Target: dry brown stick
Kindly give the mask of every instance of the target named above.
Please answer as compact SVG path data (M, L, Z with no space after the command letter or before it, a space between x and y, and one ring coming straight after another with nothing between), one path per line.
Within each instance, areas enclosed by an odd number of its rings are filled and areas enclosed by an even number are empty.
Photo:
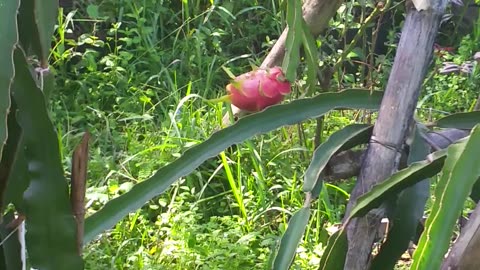
M76 236L77 244L77 248L79 255L82 255L83 245L84 223L85 211L85 202L86 184L87 176L88 154L88 143L90 136L88 132L85 132L80 143L75 150L72 157L71 180L71 192L70 196L71 204L77 227Z
M432 9L421 11L409 10L404 26L391 72L372 135L371 142L368 147L356 185L351 195L347 210L347 215L355 204L357 198L388 177L397 170L408 129L413 120L413 115L423 81L432 57L433 45L438 29L441 16L444 12L447 0L432 1ZM385 208L381 207L370 212L366 216L354 219L347 227L348 243L348 250L344 269L355 270L361 270L368 269L374 238L381 220L385 213Z

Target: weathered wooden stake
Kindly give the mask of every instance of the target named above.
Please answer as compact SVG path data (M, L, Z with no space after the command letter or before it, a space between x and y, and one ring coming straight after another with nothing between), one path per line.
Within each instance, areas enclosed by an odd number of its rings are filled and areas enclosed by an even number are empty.
M82 255L83 245L84 224L85 208L85 199L87 175L88 153L88 143L90 136L88 132L85 132L80 143L75 150L72 157L71 180L71 192L70 196L71 204L77 227L77 247L79 255Z
M410 9L406 18L393 66L368 148L356 185L351 195L347 210L347 215L354 204L357 198L388 177L397 170L402 150L409 126L413 120L413 116L422 84L429 65L431 61L434 41L438 30L440 19L444 12L448 0L433 1L431 9L420 11ZM380 221L384 216L384 207L372 211L363 217L355 219L351 222L347 229L349 245L344 269L353 270L367 270L375 235Z

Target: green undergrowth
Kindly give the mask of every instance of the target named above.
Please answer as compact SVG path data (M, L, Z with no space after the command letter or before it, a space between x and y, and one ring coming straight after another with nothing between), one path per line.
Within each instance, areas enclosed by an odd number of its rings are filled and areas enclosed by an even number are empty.
M222 126L222 117L227 111L227 104L212 104L204 100L221 96L229 79L222 66L237 74L250 70L252 65L259 65L285 26L282 1L267 1L262 5L252 0L226 1L213 5L208 1L122 1L98 0L76 6L76 10L60 14L55 43L50 59L57 75L56 92L52 93L51 115L57 125L65 169L69 171L72 151L85 131L91 132L87 201L87 215L96 211L109 200L127 191L135 184L149 177L159 168L178 158L188 148L206 139ZM316 121L310 120L298 125L289 126L229 148L222 155L210 159L190 175L180 180L166 193L150 201L140 210L131 214L109 231L85 247L86 269L266 269L273 248L278 242L292 213L303 205L302 180L314 149ZM292 269L316 269L332 225L340 222L353 182L349 180L326 184L319 200L312 205L312 217ZM478 80L478 72L468 75L439 75L433 68L426 81L418 114L423 119L470 109L478 93L473 90ZM325 116L321 139L351 123L370 121L371 116L364 112L332 112ZM368 79L357 74L336 73L330 88L365 87ZM478 36L467 37L453 57L457 63L469 58L476 49ZM373 77L375 88L383 89L392 60L391 56L382 60L385 68L377 70ZM287 102L304 94L300 79ZM327 56L324 61L333 61L339 54ZM441 59L436 59L435 66L441 65ZM339 22L332 22L333 29Z

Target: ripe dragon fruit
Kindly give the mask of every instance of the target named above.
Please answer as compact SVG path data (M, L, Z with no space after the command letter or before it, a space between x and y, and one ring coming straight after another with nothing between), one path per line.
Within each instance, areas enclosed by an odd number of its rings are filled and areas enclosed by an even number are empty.
M274 67L269 69L258 69L241 75L237 77L229 84L226 87L227 92L229 93L228 97L231 103L242 110L250 112L256 112L262 110L267 107L282 102L284 95L290 94L290 84L286 79L280 67Z

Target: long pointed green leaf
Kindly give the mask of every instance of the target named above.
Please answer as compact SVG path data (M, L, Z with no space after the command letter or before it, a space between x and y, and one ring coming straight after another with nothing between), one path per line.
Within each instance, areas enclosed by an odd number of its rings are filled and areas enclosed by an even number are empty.
M310 215L310 207L303 207L292 216L289 222L288 227L281 240L279 249L274 260L273 265L273 270L285 270L289 268L295 256L297 248L305 231Z
M343 270L344 268L345 261L348 248L347 233L345 229L342 228L336 232L329 238L328 243L321 258L320 264L318 270Z
M367 143L373 129L373 126L364 124L352 124L334 133L314 151L311 162L305 173L303 189L304 192L310 192L316 184L321 173L333 155L341 150L348 149L362 143Z
M392 216L393 225L387 235L387 240L383 243L379 252L372 262L371 267L372 270L376 269L380 270L393 269L403 253L407 250L410 241L416 233L417 227L424 212L426 201L428 201L430 184L429 179L424 179L416 184L403 190L400 194L395 206L395 210ZM408 160L409 164L423 160L431 151L421 136L418 128L416 128L413 141L410 147L410 152Z
M414 254L414 260L411 269L420 269L425 270L432 269L439 269L445 254L448 250L456 221L461 213L464 203L468 196L473 185L480 176L480 161L478 158L478 152L480 148L480 125L477 125L472 131L469 138L465 143L455 144L451 145L448 149L447 158L442 171L442 175L437 185L435 192L435 200L433 204L431 212L426 222L425 229L421 237L417 248Z
M0 63L2 63L0 66L0 160L1 160L3 147L7 139L7 117L10 107L10 95L14 74L13 54L15 47L18 42L17 21L16 15L20 4L19 0L10 0L0 2L0 17L2 20L0 23Z
M286 18L288 29L285 45L285 55L283 60L282 67L285 73L287 80L291 82L295 81L296 75L296 71L298 67L300 60L300 47L302 43L302 24L301 24L303 20L302 15L302 5L301 0L287 0L287 13Z
M379 206L384 201L395 196L404 189L413 185L440 172L446 157L446 150L442 150L432 153L429 160L413 163L408 167L396 173L381 183L373 187L371 191L363 195L358 199L357 203L353 208L345 224L347 224L352 218L364 215L372 209ZM462 144L463 140L457 143Z
M436 123L437 126L443 128L469 129L471 129L476 125L480 123L480 111L474 111L472 112L458 113L447 116L438 120Z
M30 184L24 194L27 248L30 261L33 267L44 270L55 269L83 269L83 264L76 247L76 234L74 218L71 209L67 183L64 174L60 157L58 141L53 125L49 118L43 95L40 89L36 86L29 69L26 58L21 50L17 49L14 56L15 62L15 77L13 91L13 96L18 108L18 115L17 120L23 131L25 142L24 152L27 161Z
M259 113L252 114L241 119L233 125L217 132L204 142L189 149L177 160L159 170L150 178L136 185L128 192L110 201L99 211L86 219L85 243L89 242L97 235L110 228L130 212L139 208L147 201L163 192L178 179L190 173L206 160L217 155L222 151L235 143L239 143L257 134L265 133L286 125L291 125L310 118L318 117L335 108L368 109L377 109L381 100L382 92L373 92L372 96L367 90L348 90L337 93L326 93L320 94L313 98L297 100L287 104L272 106Z
M306 23L302 17L302 41L306 60L308 69L307 76L307 82L310 94L312 92L318 81L317 71L318 69L318 61L317 48L316 44L315 39L311 33L309 28Z

